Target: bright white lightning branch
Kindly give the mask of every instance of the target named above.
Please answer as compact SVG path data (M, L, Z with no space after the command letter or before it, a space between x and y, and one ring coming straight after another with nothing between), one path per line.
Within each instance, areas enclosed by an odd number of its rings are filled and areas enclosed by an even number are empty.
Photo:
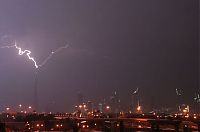
M70 46L68 44L62 47L60 47L54 51L52 51L44 61L39 65L38 65L36 61L33 57L29 56L31 55L31 51L29 50L22 50L22 48L18 47L16 41L15 44L11 46L6 46L0 47L1 48L16 48L18 50L18 54L20 55L24 55L25 54L28 58L29 60L33 61L35 68L35 69L39 69L37 68L41 67L46 64L49 59L51 59L51 58L53 55L54 54L59 52L63 49L67 48Z
M28 58L29 60L33 61L34 65L36 69L40 66L37 65L37 63L34 58L30 56L31 52L32 51L26 50L22 50L22 48L18 47L16 41L15 44L11 46L4 46L0 48L13 48L13 47L17 49L18 51L19 56L20 55L24 55L25 54Z

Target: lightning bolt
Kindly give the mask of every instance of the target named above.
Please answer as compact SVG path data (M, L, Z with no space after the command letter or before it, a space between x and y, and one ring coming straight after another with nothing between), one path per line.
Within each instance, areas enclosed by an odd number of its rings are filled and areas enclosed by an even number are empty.
M51 59L54 54L59 52L63 49L70 47L69 46L68 44L64 46L60 47L57 49L53 51L48 55L46 59L44 59L44 61L40 64L38 64L34 58L34 57L31 56L32 51L31 53L31 51L26 49L24 50L22 50L22 48L17 46L17 45L16 41L15 44L10 46L4 46L0 47L1 48L16 48L18 50L18 54L21 55L26 55L27 56L29 60L31 60L34 64L35 69L39 69L38 68L43 66Z
M33 62L36 69L40 67L37 65L37 63L33 57L31 57L31 51L29 50L22 50L22 48L18 47L16 41L15 44L11 46L4 46L0 48L16 48L18 51L19 56L20 55L24 55L25 54L28 58L30 60Z

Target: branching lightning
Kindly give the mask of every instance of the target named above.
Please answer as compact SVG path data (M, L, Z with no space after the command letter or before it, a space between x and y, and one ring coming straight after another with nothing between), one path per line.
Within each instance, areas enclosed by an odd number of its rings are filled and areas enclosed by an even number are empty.
M44 61L40 64L38 64L36 60L35 61L34 57L31 56L31 51L26 49L24 50L22 50L22 48L17 46L17 45L16 41L15 44L10 46L4 46L0 47L1 48L16 48L18 50L18 54L21 55L26 55L27 56L29 60L31 60L34 64L35 69L39 69L38 68L43 66L51 59L54 54L59 52L63 49L67 48L70 46L68 44L64 46L60 47L57 49L53 51L48 55L46 59L44 59Z
M53 55L61 51L61 50L69 47L68 43L67 45L60 47L54 51L51 52L47 57L39 66L40 67L44 66L48 61L48 60L52 58Z
M15 44L11 46L4 46L0 48L16 48L18 51L19 56L20 55L24 55L25 54L28 58L29 60L33 61L34 65L36 69L40 66L37 65L37 63L34 58L29 55L31 55L31 51L29 50L22 50L22 48L18 47L16 41Z
M51 59L53 55L59 52L63 49L68 48L69 46L68 44L64 46L60 47L55 50L54 50L47 56L48 57L43 60L41 64L38 64L34 58L34 57L31 56L31 51L26 49L24 50L22 50L22 48L16 45L18 44L15 42L14 45L8 46L4 46L0 47L1 48L14 48L18 50L18 54L21 55L25 55L27 56L29 60L31 60L34 64L35 69L38 69L43 66ZM38 77L38 70L35 70L35 78L34 87L35 91L34 92L35 96L34 94L35 100L35 110L37 110L38 103L37 98L37 90L38 80L37 75Z

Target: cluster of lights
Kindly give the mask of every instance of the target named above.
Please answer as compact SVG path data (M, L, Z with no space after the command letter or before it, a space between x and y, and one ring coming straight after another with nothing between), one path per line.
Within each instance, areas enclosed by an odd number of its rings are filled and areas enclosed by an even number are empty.
M89 125L82 125L83 130L85 128L89 128Z
M59 128L63 126L62 124L56 124L56 127Z
M41 124L37 124L36 127L43 127L45 125Z
M34 128L35 129L39 130L43 128L44 126L44 124L42 123L38 123L34 125L31 127L31 124L28 122L26 122L25 126L28 127L29 130ZM60 130L63 126L63 124L56 124L54 128L51 128L51 130L57 129L56 128ZM87 126L86 125L86 127L87 127Z
M84 103L83 105L79 105L79 107L80 109L84 108L85 109L87 107Z
M35 126L30 126L32 125L28 122L26 122L25 126L28 127L29 130L34 128L40 130L43 126L44 128L44 124L40 123L42 124L37 123Z
M29 122L27 122L25 126L27 126L30 131L31 128Z
M22 105L21 104L18 105L19 108L18 110L20 111L20 113L25 113L25 114L28 113L32 111L32 106L29 106L25 108L27 110L22 110ZM10 107L7 107L5 109L7 113L9 113L13 111L11 109ZM14 111L13 112L14 112Z
M194 119L197 119L197 115L195 113L193 116Z

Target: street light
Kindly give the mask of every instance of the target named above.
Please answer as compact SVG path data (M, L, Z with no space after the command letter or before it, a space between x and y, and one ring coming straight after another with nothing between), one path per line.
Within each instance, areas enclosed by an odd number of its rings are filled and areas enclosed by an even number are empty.
M6 111L9 111L11 109L8 107L7 106Z
M79 105L79 108L82 108L82 105Z
M60 130L61 130L63 125L61 124L59 125L58 123L56 126L60 132Z
M41 127L45 126L42 124L37 124L36 126L40 132L41 128L42 129Z
M19 104L19 108L23 107L21 106L23 105Z
M86 105L84 103L83 107L86 108Z
M32 107L30 105L28 108L29 112L31 112Z
M106 112L110 112L110 106L106 106Z

